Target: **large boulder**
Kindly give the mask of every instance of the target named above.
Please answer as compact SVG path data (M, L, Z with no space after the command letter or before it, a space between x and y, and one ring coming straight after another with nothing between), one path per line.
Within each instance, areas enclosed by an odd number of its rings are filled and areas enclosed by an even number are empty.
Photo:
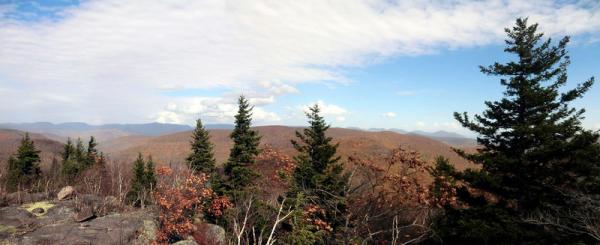
M194 234L194 237L197 242L202 245L204 244L219 245L223 245L227 244L225 234L225 230L220 226L212 224L207 223L197 224Z
M58 194L57 193L57 198L58 200L62 200L73 197L75 193L75 189L71 186L67 186L63 188L62 188Z
M188 237L188 239L182 240L175 243L172 244L174 245L198 245L192 237Z

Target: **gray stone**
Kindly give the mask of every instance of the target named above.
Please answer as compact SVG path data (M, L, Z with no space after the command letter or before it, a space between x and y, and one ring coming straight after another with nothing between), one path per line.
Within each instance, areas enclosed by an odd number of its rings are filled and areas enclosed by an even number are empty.
M156 237L158 229L158 225L156 220L152 219L146 219L148 220L143 220L142 226L139 232L139 236L137 238L134 243L134 245L145 245L149 244L156 239Z
M175 243L172 244L174 245L198 245L194 240L192 237L188 237L188 239L179 241Z
M196 241L202 244L224 245L228 243L226 243L225 230L221 227L217 225L206 223L201 224L197 225L197 228L196 233L200 233L200 235L195 237L198 237L204 239L201 241Z
M82 222L90 220L96 217L92 206L85 206L81 208L80 209L77 213L76 212L74 217L75 221L80 222Z
M75 195L75 189L71 186L67 186L63 188L62 188L60 192L57 195L58 200L61 200L69 198Z
M143 230L144 220L151 220L155 215L146 210L132 212L119 214L114 214L101 217L82 223L68 222L68 221L42 226L30 232L16 238L9 239L9 244L63 244L133 244L141 231Z

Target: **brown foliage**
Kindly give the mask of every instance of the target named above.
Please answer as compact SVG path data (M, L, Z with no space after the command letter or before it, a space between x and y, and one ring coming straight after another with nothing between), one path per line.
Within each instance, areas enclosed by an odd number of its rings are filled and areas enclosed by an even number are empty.
M427 163L418 152L400 147L391 151L383 160L387 164L383 166L375 163L383 161L379 159L366 159L354 156L348 158L349 163L354 165L353 178L357 179L349 191L349 214L348 218L353 236L373 241L405 241L425 238L429 231L429 223L433 208L439 205L441 201L451 200L452 191L443 192L449 196L438 197L430 192L431 186L421 179L428 173L429 168Z
M155 244L166 244L186 237L192 234L194 230L193 220L195 216L206 211L216 216L221 215L224 209L231 207L231 204L227 198L223 197L218 197L206 184L208 180L208 176L202 173L198 174L193 174L189 172L184 172L182 180L173 175L173 171L169 168L165 167L161 167L157 170L158 178L159 176L156 190L153 194L157 205L160 211L159 219L160 227Z

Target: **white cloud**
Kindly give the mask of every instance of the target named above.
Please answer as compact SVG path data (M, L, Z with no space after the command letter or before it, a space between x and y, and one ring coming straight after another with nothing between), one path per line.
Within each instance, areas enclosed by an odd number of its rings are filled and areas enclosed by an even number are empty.
M195 119L200 118L207 123L233 123L235 114L237 113L238 108L236 99L233 97L229 98L223 97L188 97L184 98L178 98L169 103L164 109L155 115L153 119L158 122L169 123L191 124ZM253 119L256 124L267 124L277 122L281 120L278 114L264 110L262 107L255 106L253 110ZM250 103L255 98L249 98Z
M0 107L0 113L22 121L33 114L49 120L78 120L133 121L159 113L171 99L157 94L162 90L197 88L223 88L238 92L263 87L269 92L261 103L274 103L275 97L288 93L297 93L296 85L305 82L343 82L347 80L337 69L352 66L360 66L393 56L431 53L440 49L466 47L498 43L504 38L503 28L512 24L517 16L530 16L532 21L540 21L542 30L550 34L588 34L596 39L600 26L600 4L592 1L577 3L557 4L550 1L414 1L361 0L355 1L288 0L270 1L241 0L173 1L98 0L82 2L80 7L70 8L59 14L62 19L19 22L6 16L14 7L0 4L0 82L11 81L18 84L5 88L16 90L0 98L0 103L5 105L17 100L30 100L22 107ZM61 113L35 113L39 111L68 111L71 116ZM165 120L185 120L163 115ZM37 94L53 94L48 97L33 97ZM194 105L183 103L183 109Z
M261 86L266 89L272 94L276 95L289 94L299 93L299 91L294 87L290 85L279 82L272 82L264 81L260 83L260 87Z
M260 97L250 98L248 99L250 104L257 106L260 106L274 103L275 102L275 98L272 94L271 96L265 97Z
M325 117L330 117L334 118L338 122L342 122L346 121L347 118L346 118L349 114L348 110L340 106L333 104L328 104L322 101L323 100L318 100L317 102L311 103L307 105L299 106L300 111L304 113L310 112L309 108L317 104L320 110L320 114Z
M388 118L394 118L398 115L396 113L392 112L385 112L387 113L383 113L382 116Z

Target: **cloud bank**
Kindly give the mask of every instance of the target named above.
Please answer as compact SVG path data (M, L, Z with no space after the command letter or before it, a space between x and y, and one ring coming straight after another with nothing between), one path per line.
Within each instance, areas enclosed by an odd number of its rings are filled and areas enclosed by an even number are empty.
M94 0L83 2L78 6L57 10L56 18L41 18L30 21L12 18L16 8L0 4L0 103L6 105L20 100L20 105L0 107L0 114L22 121L34 120L106 122L133 122L143 120L154 120L166 122L192 123L195 115L207 116L216 122L232 121L233 94L249 93L257 104L255 115L266 122L280 122L281 116L265 110L264 106L276 103L278 96L300 92L296 87L302 83L344 83L349 81L341 71L349 67L359 67L397 56L430 54L440 50L470 47L502 42L504 27L511 25L516 17L529 16L532 21L543 22L543 31L550 35L586 35L597 41L600 28L600 3L593 1L558 3L547 1L397 1L375 0L354 1L288 0L267 1L243 0L172 1ZM207 97L175 98L165 95L162 91L178 91L187 89L224 89L229 92ZM345 115L337 115L338 120L345 120Z

